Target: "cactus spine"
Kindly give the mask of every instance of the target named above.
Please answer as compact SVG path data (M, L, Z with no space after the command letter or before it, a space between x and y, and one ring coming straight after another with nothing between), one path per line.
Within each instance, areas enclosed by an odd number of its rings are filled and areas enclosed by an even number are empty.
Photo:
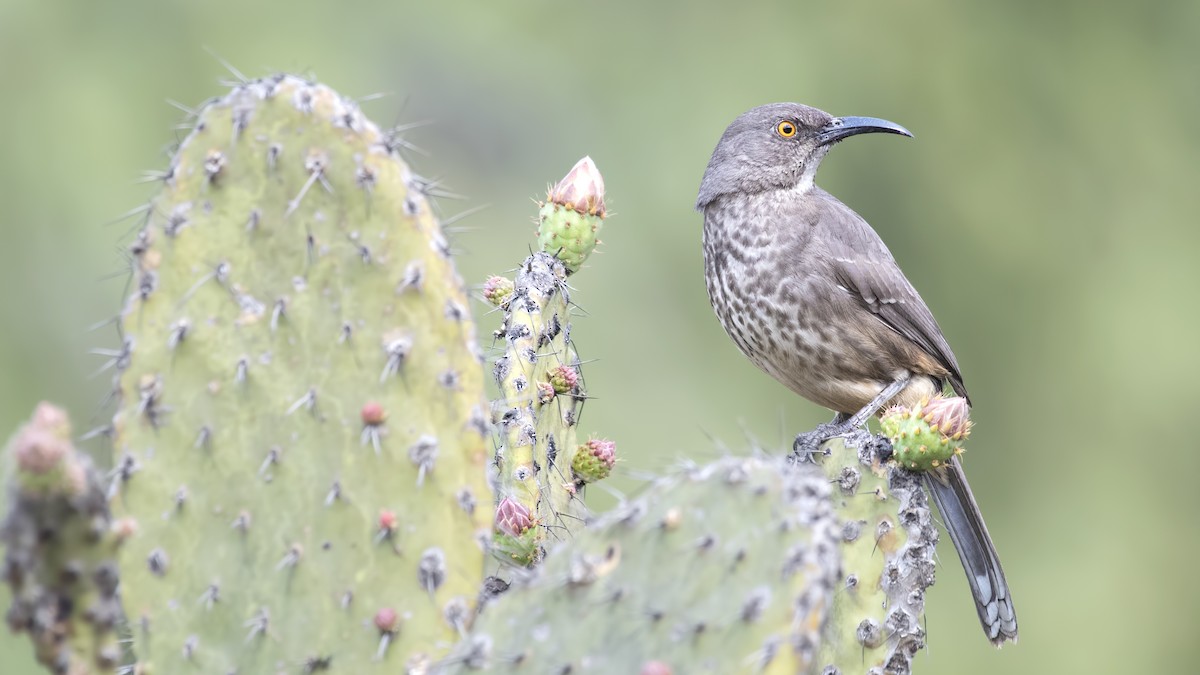
M585 396L579 360L571 339L571 303L566 276L580 267L597 244L594 235L605 216L603 181L591 158L584 157L552 189L540 212L539 239L544 249L524 261L514 282L494 276L484 286L484 297L505 310L504 323L497 335L505 340L505 353L497 359L493 370L501 398L493 404L493 415L501 430L502 441L494 461L497 485L503 511L510 514L518 505L532 516L527 528L518 532L498 528L494 544L501 556L524 566L540 560L546 542L562 538L581 525L585 510L577 492L583 484L604 478L615 460L613 443L595 439L582 446L578 443L576 429L578 409ZM603 457L597 457L591 446L603 442Z
M481 368L465 294L419 180L396 155L387 136L350 102L323 86L283 76L243 83L201 111L170 165L148 224L135 241L137 288L122 315L129 360L118 381L123 401L114 420L117 471L113 509L138 523L138 534L126 542L122 566L123 596L140 668L154 672L277 672L334 663L346 673L397 672L400 663L419 669L468 627L479 587L492 500L485 481L487 435Z
M789 466L781 460L731 458L659 478L636 500L625 503L552 551L542 566L486 607L474 630L438 672L551 673L799 673L815 664L821 629L837 579L839 528L830 506L828 481L818 472Z

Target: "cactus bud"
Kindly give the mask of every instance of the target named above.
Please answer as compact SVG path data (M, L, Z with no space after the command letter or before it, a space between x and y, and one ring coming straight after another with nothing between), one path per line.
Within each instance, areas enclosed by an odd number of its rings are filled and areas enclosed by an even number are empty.
M572 392L578 385L579 374L575 368L569 366L561 365L556 367L549 372L549 382L552 386L554 391L560 394Z
M497 508L495 521L497 530L512 537L519 537L533 525L533 519L530 510L524 505L519 502L506 497L500 503Z
M395 633L399 627L399 617L396 611L388 607L379 609L374 617L374 622L375 626L381 633L390 634Z
M642 666L640 671L640 675L674 675L671 667L663 661L654 660L645 662Z
M572 462L572 468L577 479L585 483L594 482L608 477L615 462L615 443L609 440L601 439L592 439L579 446Z
M360 415L364 425L371 426L377 426L383 424L386 419L386 413L379 402L370 401L363 405Z
M585 156L549 191L548 202L572 208L579 213L604 217L606 212L604 201L604 184L602 176L590 156Z
M498 307L504 305L512 295L514 288L514 282L506 277L498 276L491 276L485 282L483 288L483 295L485 299L493 305Z
M943 435L955 440L966 438L969 434L972 424L969 418L969 408L965 399L961 397L954 397L944 398L940 396L935 396L922 408L922 417L932 428L937 430Z
M554 386L549 382L537 382L538 402L543 405L547 404L555 397L556 393Z
M967 435L970 426L966 401L957 397L947 399L939 396L919 403L910 409L899 407L890 408L881 418L881 427L884 434L892 441L895 460L906 469L921 471L937 468L949 460L951 456L962 453L961 440Z
M603 178L589 156L578 162L565 177L549 191L547 202L543 205L539 213L539 243L542 251L553 255L562 262L568 273L576 272L598 244L597 235L606 214Z

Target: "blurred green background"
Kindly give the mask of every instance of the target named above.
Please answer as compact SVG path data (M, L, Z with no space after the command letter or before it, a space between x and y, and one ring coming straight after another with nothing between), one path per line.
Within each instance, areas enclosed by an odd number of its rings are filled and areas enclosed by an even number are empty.
M590 153L606 176L611 211L601 252L573 282L589 315L575 329L592 394L581 426L617 439L623 460L619 491L684 456L703 459L756 442L781 452L793 434L828 418L828 413L793 396L742 358L711 315L701 275L700 218L691 208L705 163L724 126L739 112L765 102L796 99L838 114L875 115L907 125L917 140L863 136L840 146L817 180L872 221L934 311L958 355L977 407L967 469L1005 563L1021 617L1021 643L996 653L981 636L958 563L947 545L928 607L929 648L919 656L916 673L1066 673L1189 672L1195 665L1200 454L1189 416L1196 413L1200 217L1200 2L952 2L426 2L71 2L0 0L0 429L11 429L44 397L67 404L81 428L97 422L107 375L86 379L104 360L86 349L114 344L114 329L85 330L113 314L127 290L120 252L133 221L103 224L150 196L140 171L163 167L180 113L165 98L191 105L219 92L226 73L205 46L254 77L280 69L309 73L350 96L395 92L363 106L379 123L437 120L408 137L434 153L413 163L472 199L444 205L446 213L488 202L455 238L464 277L473 282L514 267L533 240L531 199L582 155ZM34 673L24 639L0 633L0 669L7 675ZM598 507L613 495L592 491Z

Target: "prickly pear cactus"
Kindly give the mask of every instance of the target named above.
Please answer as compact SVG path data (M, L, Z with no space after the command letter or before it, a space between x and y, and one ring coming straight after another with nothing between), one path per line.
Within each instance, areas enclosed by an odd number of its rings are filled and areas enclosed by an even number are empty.
M7 511L0 533L5 553L2 576L12 589L13 603L5 617L11 630L30 633L38 660L52 672L68 674L112 672L122 658L117 630L122 610L117 596L118 576L115 551L126 532L124 527L112 527L102 483L89 458L75 450L70 439L70 425L65 412L44 402L35 411L31 421L12 438L3 461L10 463L12 476Z
M138 524L122 555L123 597L141 673L316 672L333 664L344 673L417 671L466 630L480 586L493 501L485 480L489 429L483 404L482 369L466 298L420 180L393 151L391 140L352 103L322 85L282 76L242 84L201 111L164 177L164 186L132 248L136 263L136 291L121 315L126 352L119 357L121 406L113 421L117 468L111 489L114 510Z
M791 467L778 460L731 458L657 479L640 498L616 508L551 553L544 564L485 608L472 633L434 673L673 673L677 674L800 673L817 664L820 633L837 580L839 527L830 506L828 480L810 467Z
M500 557L524 566L540 560L547 542L563 539L581 526L586 512L578 493L585 484L606 478L615 462L615 445L599 438L580 445L576 431L579 407L586 396L580 362L571 339L571 301L566 276L580 267L596 245L595 233L605 215L603 181L591 158L584 157L551 191L541 213L539 238L544 250L525 259L514 282L494 276L484 285L484 296L505 311L504 322L497 336L505 341L505 353L497 359L493 371L501 396L493 405L493 416L501 430L502 441L494 460L495 480L501 502L494 545ZM511 531L498 524L517 510L529 517L505 522L520 522L525 529Z
M833 509L839 522L842 574L816 662L827 673L905 674L911 672L911 660L924 645L925 633L921 626L925 590L934 583L934 550L938 537L919 476L881 461L880 450L886 450L886 443L855 449L836 439L825 444L815 460L832 484Z

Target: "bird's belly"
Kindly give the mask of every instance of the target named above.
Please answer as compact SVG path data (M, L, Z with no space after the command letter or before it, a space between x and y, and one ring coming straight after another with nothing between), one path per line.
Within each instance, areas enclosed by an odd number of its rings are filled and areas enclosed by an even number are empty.
M834 411L852 413L863 407L903 371L888 367L871 343L869 336L856 330L851 323L838 320L839 305L817 281L798 278L768 280L747 275L713 274L708 275L710 299L722 326L742 352L759 368L802 397ZM936 392L936 381L926 377L917 377L892 401L909 405Z

